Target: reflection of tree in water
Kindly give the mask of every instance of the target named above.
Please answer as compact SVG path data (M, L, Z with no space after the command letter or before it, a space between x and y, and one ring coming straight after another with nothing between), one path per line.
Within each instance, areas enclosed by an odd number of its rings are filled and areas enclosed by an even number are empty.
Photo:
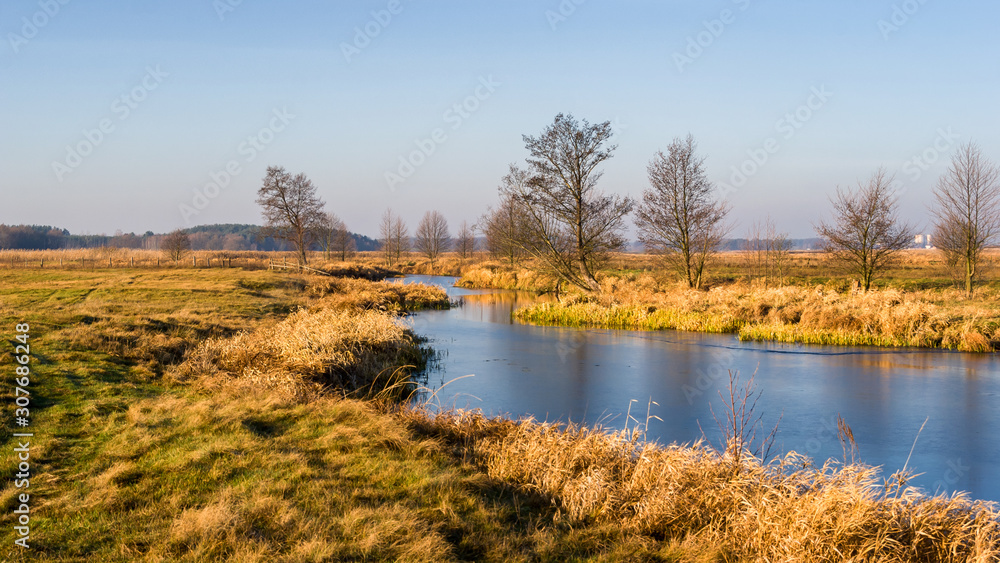
M547 302L556 302L555 296L548 294L539 295L533 292L515 291L497 291L489 293L465 295L459 301L458 307L462 307L467 310L475 308L477 316L482 316L483 319L493 323L511 324L513 322L511 316L515 309L536 303Z

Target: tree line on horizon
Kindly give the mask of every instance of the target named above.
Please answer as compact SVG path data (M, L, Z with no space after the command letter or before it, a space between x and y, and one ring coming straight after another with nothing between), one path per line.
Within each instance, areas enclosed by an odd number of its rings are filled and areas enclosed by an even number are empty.
M0 250L47 250L100 248L104 247L126 249L161 250L165 239L173 233L187 234L189 250L232 251L287 251L293 248L287 241L261 235L261 226L252 224L220 224L202 225L173 231L169 233L155 233L149 230L142 234L117 232L113 235L101 234L72 234L67 230L45 225L10 225L0 224ZM349 234L354 240L356 248L363 251L377 250L379 246L377 240L353 232Z

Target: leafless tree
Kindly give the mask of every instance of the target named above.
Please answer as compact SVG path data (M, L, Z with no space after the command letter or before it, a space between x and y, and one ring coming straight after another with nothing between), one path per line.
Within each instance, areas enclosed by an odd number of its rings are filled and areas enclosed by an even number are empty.
M523 139L530 154L528 159L529 171L525 172L513 165L502 187L503 192L513 198L524 212L525 236L516 241L527 254L537 259L542 267L561 280L589 292L601 291L595 274L611 253L625 246L623 218L631 211L633 204L629 198L602 194L596 188L602 174L595 169L611 156L616 147L606 144L613 134L610 121L592 125L585 120L578 122L570 115L558 114L552 124L536 137L524 135Z
M393 247L395 254L395 260L398 264L402 259L403 255L409 253L411 246L411 242L407 225L398 215L393 221L392 228Z
M464 220L461 224L454 242L455 249L458 253L461 260L467 260L472 256L476 249L476 243L473 228Z
M765 285L772 282L784 283L785 270L791 248L791 242L786 233L779 233L772 218L768 216L762 221L753 223L748 230L746 239L743 246L743 257L745 274L750 280L758 279L763 281Z
M356 243L354 238L344 222L340 221L339 227L333 237L332 246L334 253L338 254L340 261L344 261L353 256L356 249Z
M261 234L290 242L296 248L300 265L307 265L307 251L315 240L318 225L322 224L324 203L318 196L316 186L303 174L298 174L293 177L282 167L268 167L262 187L258 191L257 203L261 206L265 224Z
M642 201L637 210L636 224L639 232L639 238L649 252L663 255L666 260L692 288L700 288L704 280L706 266L710 257L717 252L721 241L732 227L725 222L729 209L728 203L714 199L714 185L708 180L703 167L704 159L696 156L696 144L692 136L674 139L665 154L660 150L647 167L651 188L644 192Z
M382 216L380 224L379 236L380 250L382 251L386 265L391 267L393 263L394 253L392 240L393 215L391 209L387 209Z
M329 260L333 255L337 255L340 261L344 261L355 251L355 243L353 238L347 228L345 223L335 214L327 211L324 215L319 238L323 245L326 259Z
M864 291L869 291L873 281L893 265L900 251L910 246L914 229L911 225L901 222L898 217L898 201L891 188L894 178L887 175L884 168L879 168L866 183L859 183L856 190L837 189L836 197L830 199L835 213L832 223L821 222L815 231L825 240L824 249L858 275L860 284Z
M161 250L167 258L176 262L182 258L191 248L191 243L189 235L185 232L181 230L175 230L164 237L160 244Z
M520 241L526 240L525 213L520 209L516 199L501 188L500 201L496 208L491 208L479 219L478 228L484 235L486 240L486 249L493 258L507 261L512 267L526 255Z
M980 276L983 253L987 246L996 244L1000 230L1000 171L996 164L983 156L979 147L971 142L960 147L952 159L951 165L934 190L936 206L931 210L935 217L934 244L944 252L948 262L960 270L968 297L973 295L973 282Z
M404 254L410 251L410 243L408 229L402 218L393 214L391 209L387 209L383 215L380 224L380 238L381 250L385 259L387 266L391 266L399 262Z
M415 234L415 247L417 251L427 256L432 264L441 253L449 250L451 243L447 222L442 214L437 211L429 211L422 217Z

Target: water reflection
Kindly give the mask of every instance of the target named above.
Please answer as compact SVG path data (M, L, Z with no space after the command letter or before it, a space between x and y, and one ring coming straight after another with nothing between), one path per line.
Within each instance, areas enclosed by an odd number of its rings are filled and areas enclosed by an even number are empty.
M756 381L763 394L758 405L767 424L782 417L777 444L783 451L794 450L821 460L844 455L836 434L836 417L840 413L852 427L864 462L885 467L888 473L902 467L923 421L929 417L908 466L923 474L915 484L934 490L968 490L976 497L1000 501L1000 407L1000 364L994 356L915 350L854 349L769 343L741 343L732 335L576 329L527 326L510 322L512 309L539 298L531 293L477 291L449 287L449 294L462 304L449 311L428 311L412 316L412 324L443 355L428 375L430 387L435 389L461 375L476 374L443 388L438 398L447 406L481 408L484 412L551 420L573 420L622 428L631 400L643 417L649 399L660 404L653 412L664 421L651 421L650 436L662 442L690 442L703 436L716 441L719 433L709 405L721 413L718 392L727 386L729 370L737 370L745 377L757 371ZM450 287L455 278L414 277L405 281L424 281Z

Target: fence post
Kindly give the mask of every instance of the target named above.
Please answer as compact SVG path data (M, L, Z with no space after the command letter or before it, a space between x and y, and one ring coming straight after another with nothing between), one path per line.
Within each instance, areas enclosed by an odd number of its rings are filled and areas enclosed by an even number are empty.
M110 256L109 259L109 268L113 268L112 258Z

